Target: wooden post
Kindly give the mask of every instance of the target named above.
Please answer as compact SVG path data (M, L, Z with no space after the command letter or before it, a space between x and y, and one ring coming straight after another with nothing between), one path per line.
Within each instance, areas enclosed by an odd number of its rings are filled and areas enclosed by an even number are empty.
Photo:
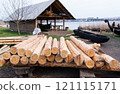
M56 32L56 19L55 17L54 24L54 28Z
M42 24L42 20L40 20L40 24Z
M65 17L63 17L63 30L65 30Z
M47 25L48 23L48 18L47 20Z
M35 20L35 28L37 28L37 17Z

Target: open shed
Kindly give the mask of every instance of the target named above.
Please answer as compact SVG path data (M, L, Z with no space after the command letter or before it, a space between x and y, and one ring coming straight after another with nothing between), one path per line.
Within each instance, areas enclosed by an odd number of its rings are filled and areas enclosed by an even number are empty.
M32 33L35 27L41 26L39 27L41 28L45 29L43 28L49 29L49 26L52 24L48 22L51 22L49 21L54 22L53 29L57 30L55 29L57 29L56 21L59 20L63 20L63 22L62 29L65 30L65 20L68 19L75 19L72 15L63 5L59 0L51 0L47 1L33 5L28 6L23 8L24 10L28 10L27 11L23 13L23 16L21 21L20 22L20 31L22 31ZM16 19L11 19L10 17L6 18L8 19L10 25L10 29L16 31L17 31L17 27L15 23L12 21ZM14 13L9 16L16 16L15 15L16 11L15 13L14 11ZM45 22L46 20L46 25L44 25L42 24L44 20ZM12 17L14 18L16 17Z

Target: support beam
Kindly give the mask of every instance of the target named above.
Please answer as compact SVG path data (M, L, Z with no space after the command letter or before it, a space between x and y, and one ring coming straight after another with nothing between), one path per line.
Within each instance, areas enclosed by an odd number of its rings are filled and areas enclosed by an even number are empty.
M47 25L48 23L48 18L47 20Z
M42 24L42 20L40 20L40 24Z
M56 31L56 17L54 20L54 28Z
M63 17L63 30L65 30L65 17Z
M37 17L35 20L35 28L37 28Z

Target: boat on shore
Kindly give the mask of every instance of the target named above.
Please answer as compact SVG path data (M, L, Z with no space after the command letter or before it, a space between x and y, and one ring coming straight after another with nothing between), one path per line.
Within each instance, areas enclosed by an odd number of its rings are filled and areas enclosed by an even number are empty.
M103 43L107 42L110 38L107 36L102 35L89 32L82 30L81 30L75 29L77 30L73 30L75 35L79 36L81 38L87 39L93 42L98 43Z
M110 24L108 20L105 20L105 23L108 23L108 27L109 27L111 31L118 35L120 35L120 28L118 27L114 27L111 25ZM114 31L113 32L113 30L114 30Z

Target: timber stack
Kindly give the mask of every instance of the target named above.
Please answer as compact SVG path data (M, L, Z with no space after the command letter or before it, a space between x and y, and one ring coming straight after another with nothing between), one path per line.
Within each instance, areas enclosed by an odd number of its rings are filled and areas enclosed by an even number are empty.
M44 36L33 36L22 42L18 43L18 44L13 46L10 48L6 48L6 46L5 46L0 49L0 51L2 51L1 49L8 49L4 51L3 51L1 56L0 59L0 66L2 66L8 62L13 66L24 66L31 65L43 66L48 63L52 65L53 64L61 64L61 66L67 64L65 65L73 64L78 67L82 68L82 66L84 66L89 69L95 69L93 68L100 69L101 69L106 66L112 69L116 69L120 68L120 64L117 60L110 56L106 54L101 50L100 45L101 44L87 44L83 41L79 40L76 38L72 36L70 36L70 40L65 40L64 37L61 37L59 42L56 38L49 37L47 40L47 37L43 35Z

